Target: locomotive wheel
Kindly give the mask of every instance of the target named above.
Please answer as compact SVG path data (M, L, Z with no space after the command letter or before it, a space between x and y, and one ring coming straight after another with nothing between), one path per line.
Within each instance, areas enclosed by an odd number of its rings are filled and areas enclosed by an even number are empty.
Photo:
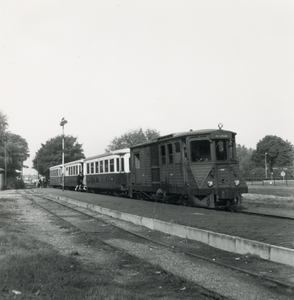
M188 199L183 199L182 202L183 207L184 206L188 206L189 202Z
M235 199L235 205L238 205L236 206L241 205L242 200L242 196L239 194L238 193Z

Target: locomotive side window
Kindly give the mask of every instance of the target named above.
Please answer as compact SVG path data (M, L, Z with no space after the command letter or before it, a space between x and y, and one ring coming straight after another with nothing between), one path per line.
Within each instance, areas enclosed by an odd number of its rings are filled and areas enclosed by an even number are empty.
M216 159L219 160L227 160L227 141L225 140L217 140L215 141L216 145Z
M191 161L194 162L210 161L211 159L210 142L207 140L204 140L200 141L191 141L190 145L191 153Z
M172 164L173 164L173 149L172 144L168 144L167 146L168 150L169 163Z
M160 147L161 151L161 154L162 164L166 164L166 154L165 145L164 145Z
M136 169L140 169L140 157L139 153L136 153L135 156L135 167Z
M181 143L177 142L175 144L175 163L180 163L181 159L180 148L180 144Z

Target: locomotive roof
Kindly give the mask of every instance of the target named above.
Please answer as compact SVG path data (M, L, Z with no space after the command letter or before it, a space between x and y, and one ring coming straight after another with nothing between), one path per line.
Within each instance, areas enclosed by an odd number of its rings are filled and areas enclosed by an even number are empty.
M150 144L166 140L170 140L176 138L189 136L206 135L213 133L220 133L218 134L229 133L235 134L237 133L228 130L216 129L203 129L199 130L192 130L185 132L174 133L167 135L158 137L157 139L144 143L138 144L131 147L129 148L134 148L139 146L144 145Z

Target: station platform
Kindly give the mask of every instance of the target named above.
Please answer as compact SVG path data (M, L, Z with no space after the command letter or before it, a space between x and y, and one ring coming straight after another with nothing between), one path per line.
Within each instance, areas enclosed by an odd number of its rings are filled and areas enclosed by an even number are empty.
M116 197L89 193L79 192L48 188L42 188L40 189L33 189L33 193L42 193L47 194L53 199L59 199L104 214L156 230L183 238L199 241L216 248L240 254L249 254L256 255L262 258L276 262L294 266L294 220L289 220L242 214L231 212L193 207L188 207L127 198Z

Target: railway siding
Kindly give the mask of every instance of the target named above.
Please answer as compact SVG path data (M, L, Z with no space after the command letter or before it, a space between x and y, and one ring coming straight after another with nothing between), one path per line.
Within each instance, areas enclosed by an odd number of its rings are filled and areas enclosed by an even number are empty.
M56 193L51 193L46 189L47 194L53 199L65 201L71 204L88 209L119 219L130 222L137 225L144 226L148 228L179 237L198 241L213 247L238 254L248 254L255 255L263 259L288 265L294 266L294 249L279 246L230 235L179 224L156 219L120 211L113 209L107 208L97 204L87 203L84 196L83 200L79 200L59 195Z

